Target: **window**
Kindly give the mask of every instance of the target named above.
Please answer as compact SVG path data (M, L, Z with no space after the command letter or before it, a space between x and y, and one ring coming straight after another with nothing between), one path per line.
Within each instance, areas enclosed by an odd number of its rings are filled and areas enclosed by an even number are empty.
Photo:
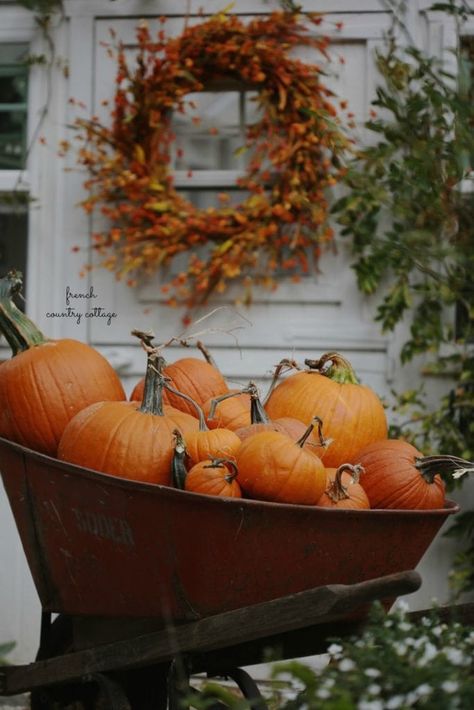
M28 219L27 206L27 193L21 179L26 159L27 133L27 110L28 68L26 60L28 52L28 45L23 43L7 43L0 43L0 276L5 274L14 267L26 275Z
M2 44L0 48L0 170L15 170L24 168L26 148L27 102L27 66L25 62L25 58L27 47L21 44Z
M172 124L176 137L173 147L172 166L174 168L175 184L197 208L219 207L219 193L228 192L231 204L242 200L244 193L237 186L237 179L244 174L250 153L244 149L246 137L246 126L258 121L258 110L256 102L257 92L245 90L237 85L226 90L206 91L190 94L186 97L188 108L185 114L175 113Z

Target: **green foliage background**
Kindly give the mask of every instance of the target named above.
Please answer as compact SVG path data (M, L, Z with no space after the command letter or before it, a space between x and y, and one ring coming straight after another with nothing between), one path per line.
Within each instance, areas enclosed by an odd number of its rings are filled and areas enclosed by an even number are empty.
M474 173L470 170L474 163L474 43L455 48L454 71L447 71L441 59L424 54L411 40L408 29L399 23L390 33L385 50L377 54L376 61L381 78L373 105L373 118L365 124L371 138L368 147L359 151L350 163L345 182L346 194L333 205L333 213L344 236L350 240L358 286L366 295L379 294L380 300L375 317L384 332L393 331L405 318L410 320L410 335L399 351L402 363L408 363L421 354L427 357L426 371L448 377L453 384L435 408L428 409L424 389L396 394L395 410L404 414L404 424L393 427L391 435L408 438L425 453L449 453L473 460L474 454ZM454 562L453 587L456 593L474 589L474 510L460 513L449 533L464 540L465 547ZM436 3L430 8L451 16L457 24L459 37L462 23L473 13L464 1L452 0L445 3ZM390 4L396 18L403 17L406 2Z

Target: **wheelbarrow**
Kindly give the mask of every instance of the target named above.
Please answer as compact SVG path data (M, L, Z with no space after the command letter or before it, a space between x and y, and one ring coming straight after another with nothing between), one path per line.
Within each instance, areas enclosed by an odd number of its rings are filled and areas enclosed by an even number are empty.
M0 674L0 695L33 690L32 708L66 708L73 698L81 701L81 707L95 707L97 692L107 694L107 708L172 707L182 695L190 673L204 671L232 676L245 694L265 704L252 680L239 666L261 662L266 647L278 645L281 658L323 653L327 638L362 625L371 602L378 598L389 608L397 596L416 590L422 581L414 570L446 518L459 508L449 500L444 509L425 511L375 510L343 510L204 496L167 487L125 480L64 463L0 438L0 471L43 611L42 631L38 656L33 664L5 667Z

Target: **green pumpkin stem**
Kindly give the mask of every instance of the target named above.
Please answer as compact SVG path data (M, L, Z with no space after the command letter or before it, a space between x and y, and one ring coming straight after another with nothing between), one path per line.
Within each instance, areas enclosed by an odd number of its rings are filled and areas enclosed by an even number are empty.
M188 456L184 440L179 430L175 429L173 433L175 440L174 452L172 460L172 473L171 478L173 486L184 491L187 472L186 464Z
M434 455L432 456L418 457L415 462L416 467L425 480L429 483L433 483L436 475L443 473L451 473L453 478L458 478L467 473L474 473L474 462L452 455Z
M319 360L305 359L305 363L310 371L315 371L327 377L335 382L343 384L359 384L359 381L350 362L338 353L334 352L330 352L323 355ZM327 367L327 363L331 364Z
M48 340L32 321L16 306L12 299L14 295L20 292L22 288L22 273L15 271L10 271L7 275L0 280L0 333L4 336L12 350L12 357L35 346L42 345Z
M221 468L225 467L228 471L224 478L227 483L231 483L238 475L238 470L237 465L235 461L231 459L221 458L212 458L209 464L204 465L204 468Z
M346 470L352 474L353 483L358 483L360 476L364 471L363 467L359 464L353 465L346 463L338 467L334 478L331 482L326 492L329 498L335 502L350 498L347 492L347 487L342 484L342 475Z

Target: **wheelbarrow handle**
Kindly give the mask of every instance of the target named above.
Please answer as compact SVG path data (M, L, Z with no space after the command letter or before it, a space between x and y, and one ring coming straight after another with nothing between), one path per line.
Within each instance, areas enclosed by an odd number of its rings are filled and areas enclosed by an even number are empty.
M422 582L418 572L411 570L350 585L330 585L304 591L285 597L234 610L149 634L111 643L22 666L8 666L0 669L0 695L11 695L47 685L80 679L91 674L167 662L179 654L203 653L259 639L263 637L330 621L376 599L386 599L416 591Z

